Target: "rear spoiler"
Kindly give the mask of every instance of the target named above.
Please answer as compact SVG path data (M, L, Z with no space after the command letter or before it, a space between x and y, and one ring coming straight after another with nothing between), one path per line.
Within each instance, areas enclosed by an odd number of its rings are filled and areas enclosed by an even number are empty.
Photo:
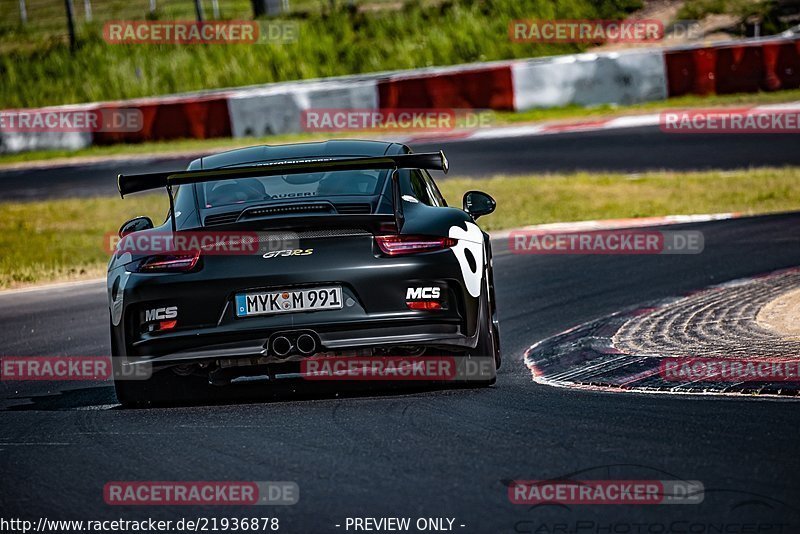
M176 223L174 215L174 198L172 192L173 187L192 183L282 175L337 171L389 169L396 171L400 169L417 169L440 170L446 174L449 169L449 163L443 151L435 153L405 154L389 156L346 158L313 158L272 163L268 162L247 166L222 168L193 171L171 171L155 173L128 175L119 174L117 180L118 189L122 198L127 194L162 188L166 188L169 196L172 228L176 232ZM398 229L402 226L403 215L397 172L392 172L392 186L395 221Z

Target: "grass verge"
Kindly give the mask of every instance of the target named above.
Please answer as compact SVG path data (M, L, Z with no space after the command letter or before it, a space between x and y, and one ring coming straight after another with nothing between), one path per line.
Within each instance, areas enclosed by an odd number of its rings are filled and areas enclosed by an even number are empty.
M800 175L800 167L787 167L731 171L675 172L652 172L632 175L616 174L579 173L564 175L539 175L520 177L498 176L484 180L464 179L449 179L438 182L450 205L460 206L463 193L471 189L479 189L491 194L497 201L499 209L493 214L479 220L484 230L497 230L541 223L617 218L646 217L679 214L694 214L728 212L756 214L800 209L800 189L796 186Z
M440 187L451 205L460 206L461 194L470 189L485 190L498 200L498 212L481 219L481 226L488 231L547 222L719 212L739 212L750 214L786 211L800 208L800 166L727 172L658 172L635 175L581 173L565 175L534 175L522 177L499 176L482 180L452 178L440 181ZM0 203L0 289L38 283L95 277L104 274L108 256L103 247L104 234L116 231L121 223L136 215L149 215L155 220L162 220L168 206L164 195L144 195L122 200L115 198L72 199L21 203Z
M136 195L124 200L114 197L103 197L84 199L72 199L19 203L0 203L0 250L4 251L0 257L0 289L43 282L74 280L98 277L105 273L109 255L104 248L104 236L109 232L115 232L123 222L137 215L149 215L155 220L163 220L168 208L166 195Z
M30 49L19 49L0 54L0 108L16 108L104 100L114 100L190 91L350 74L576 52L586 47L568 43L516 43L508 38L508 21L515 19L622 19L642 6L641 0L561 0L557 3L534 0L452 0L434 5L418 0L407 0L399 10L355 11L334 8L313 10L303 16L269 20L299 22L297 41L281 44L199 44L193 45L109 44L103 40L101 19L82 28L79 46L73 51L63 42L42 43ZM22 38L12 25L0 26L0 40L14 41Z
M382 132L371 131L360 133L352 132L332 133L308 133L288 134L264 137L200 139L188 139L169 141L91 147L77 151L63 150L48 150L7 154L0 154L0 166L42 161L65 161L78 158L100 158L185 153L207 153L260 144L279 144L314 141L336 138L373 138ZM800 90L787 90L778 92L699 96L692 95L665 100L625 106L610 105L594 106L589 108L574 106L531 110L517 113L509 112L496 112L492 126L500 126L543 121L578 119L594 119L640 113L649 113L672 109L748 106L800 101Z

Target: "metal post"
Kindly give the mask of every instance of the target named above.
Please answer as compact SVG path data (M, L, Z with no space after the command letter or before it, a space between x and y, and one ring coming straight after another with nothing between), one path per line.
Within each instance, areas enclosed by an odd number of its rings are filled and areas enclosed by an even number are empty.
M27 12L25 0L19 0L20 21L23 25L27 24L28 19L27 18Z
M265 15L270 16L278 15L288 11L288 0L252 0L254 15L254 19Z
M201 22L204 20L204 15L203 11L202 0L195 0L195 5L197 20Z
M92 11L91 0L84 0L84 9L85 19L88 23L92 21Z
M155 13L157 8L156 1L157 0L149 0L149 12L150 14L154 14Z
M218 0L211 0L213 15L213 16L215 20L219 20L220 18L220 12Z
M76 38L74 18L74 10L72 0L64 0L67 20L68 29L70 41L70 48L74 51L76 47Z

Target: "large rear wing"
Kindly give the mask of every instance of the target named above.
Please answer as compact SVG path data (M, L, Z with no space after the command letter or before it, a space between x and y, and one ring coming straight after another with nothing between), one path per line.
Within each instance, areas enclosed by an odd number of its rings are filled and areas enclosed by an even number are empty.
M440 170L446 174L450 168L443 151L436 153L407 154L388 156L345 158L313 158L298 160L260 163L254 165L193 171L171 171L155 173L128 175L119 174L117 180L118 189L122 198L127 194L162 188L166 188L170 202L170 214L173 232L177 230L174 214L174 200L172 188L179 185L204 182L273 176L337 171L386 169L395 171L392 175L392 197L395 220L398 230L402 225L403 215L398 176L396 171L400 169L417 169Z
M187 184L232 179L239 179L294 174L300 174L335 171L390 169L419 169L440 170L447 174L450 166L442 150L437 153L405 154L401 155L336 159L332 158L317 158L289 161L259 163L254 165L194 171L175 171L130 175L118 175L117 184L121 197L132 193Z

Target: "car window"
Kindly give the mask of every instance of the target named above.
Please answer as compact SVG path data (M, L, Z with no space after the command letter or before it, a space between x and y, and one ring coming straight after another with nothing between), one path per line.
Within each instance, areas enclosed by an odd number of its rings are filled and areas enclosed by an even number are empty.
M421 172L416 170L409 173L409 183L411 190L411 194L421 203L431 206L436 205L431 197L429 188Z
M371 170L367 171L343 171L327 172L215 181L204 183L201 188L201 206L208 208L234 204L241 204L266 200L290 200L344 196L370 196L379 194L384 179L388 171L384 170Z
M442 207L447 205L446 201L436 185L433 179L427 172L423 171L424 179L428 189L429 195L433 202L433 205Z

